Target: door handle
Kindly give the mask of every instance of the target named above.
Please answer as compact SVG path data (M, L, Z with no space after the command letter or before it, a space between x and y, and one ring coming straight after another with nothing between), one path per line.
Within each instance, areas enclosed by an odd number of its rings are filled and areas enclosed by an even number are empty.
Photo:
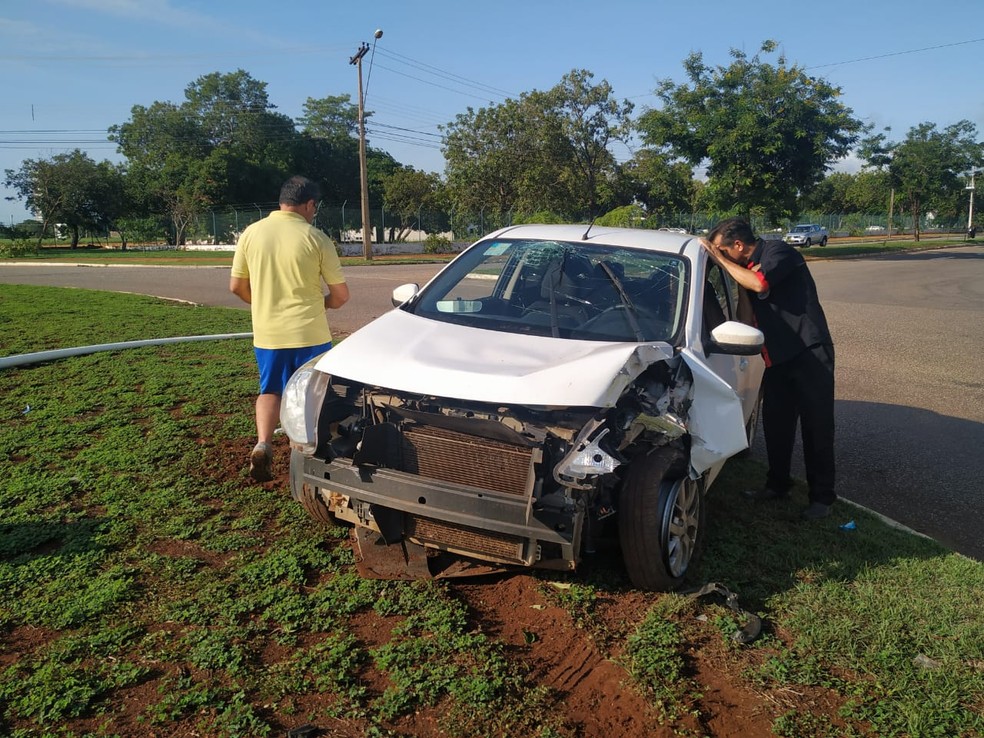
M742 357L739 362L739 371L745 371L749 364L748 358Z

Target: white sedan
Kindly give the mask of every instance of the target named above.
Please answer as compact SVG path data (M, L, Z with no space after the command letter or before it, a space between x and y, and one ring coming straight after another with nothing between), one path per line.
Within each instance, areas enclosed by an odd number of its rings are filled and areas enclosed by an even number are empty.
M740 290L691 235L586 226L526 225L499 230L474 243L422 288L408 284L394 290L394 308L295 373L285 392L280 420L292 443L291 493L316 519L353 525L361 571L373 576L447 576L513 566L573 570L610 519L616 523L626 569L636 587L659 590L679 587L698 556L705 529L706 491L728 458L747 447L754 425L762 371L762 332L738 320Z

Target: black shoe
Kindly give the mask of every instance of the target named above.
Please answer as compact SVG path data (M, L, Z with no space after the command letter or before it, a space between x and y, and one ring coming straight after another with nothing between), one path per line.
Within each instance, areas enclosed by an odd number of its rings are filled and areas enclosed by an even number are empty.
M787 498L788 494L787 491L779 492L768 487L757 489L745 490L741 493L744 498L753 501L768 501Z
M801 513L801 518L806 521L820 520L829 516L831 506L820 502L811 502Z

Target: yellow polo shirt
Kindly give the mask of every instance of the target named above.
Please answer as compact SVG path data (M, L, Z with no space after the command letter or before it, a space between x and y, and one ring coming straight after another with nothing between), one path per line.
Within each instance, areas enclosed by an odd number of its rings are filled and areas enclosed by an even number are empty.
M301 214L289 211L273 211L269 216L248 226L238 240L232 266L231 276L250 280L251 308L254 347L270 349L294 348L318 345L332 340L325 309L322 282L330 286L345 283L334 241L319 229L309 224Z

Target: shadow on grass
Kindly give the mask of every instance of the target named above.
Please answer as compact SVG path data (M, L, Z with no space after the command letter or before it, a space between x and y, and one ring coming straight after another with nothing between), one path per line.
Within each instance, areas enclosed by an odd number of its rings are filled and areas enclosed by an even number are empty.
M692 577L694 581L718 581L739 593L745 609L762 610L768 598L796 587L801 583L822 580L851 581L864 571L903 559L927 559L949 555L951 551L936 542L890 526L872 514L843 502L836 503L830 518L811 522L803 522L798 515L807 503L806 483L798 481L788 499L752 504L739 495L739 490L758 487L765 474L764 464L753 459L732 459L725 467L709 494L707 544L702 560ZM854 528L842 527L853 520Z
M97 541L97 537L105 530L105 520L98 518L87 518L71 522L53 521L42 520L0 524L0 559L15 564L24 564L38 558L49 556L68 556L104 550L105 546Z

